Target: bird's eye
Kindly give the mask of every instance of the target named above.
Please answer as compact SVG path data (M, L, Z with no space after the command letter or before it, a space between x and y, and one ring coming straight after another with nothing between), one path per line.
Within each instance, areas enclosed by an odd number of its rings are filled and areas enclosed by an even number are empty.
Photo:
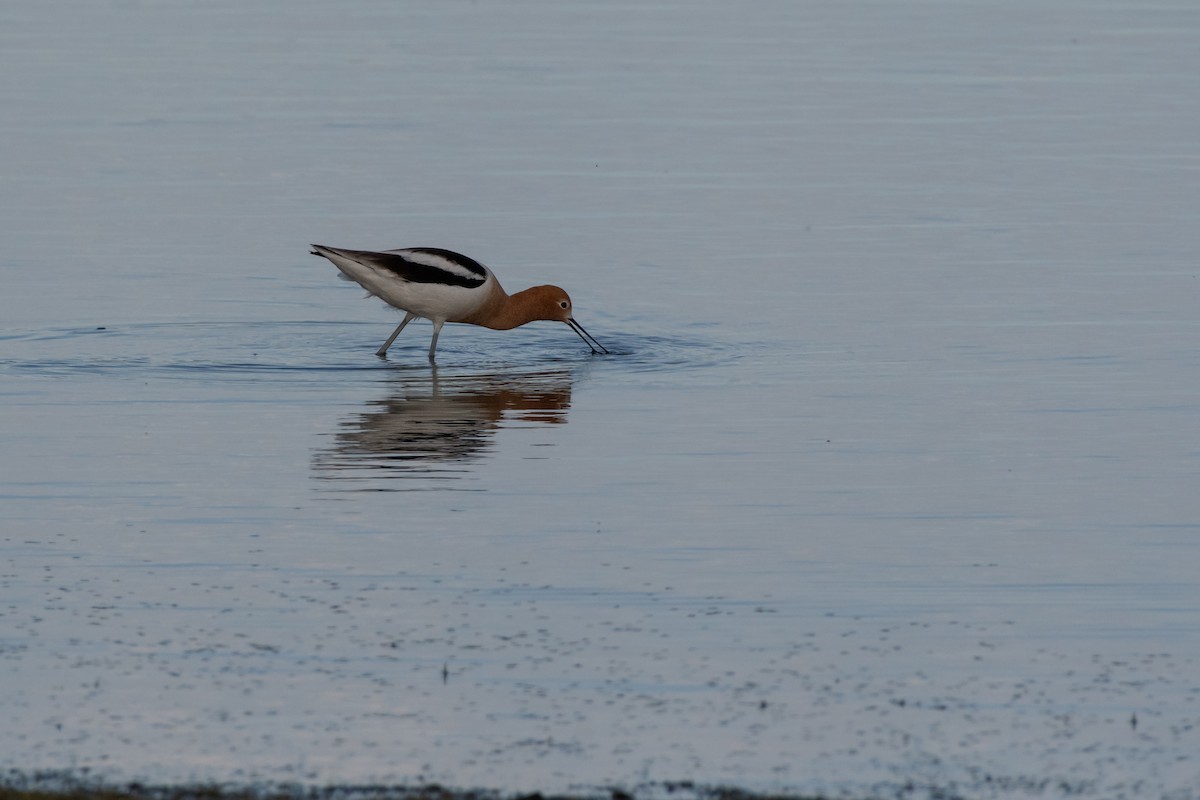
M562 309L567 309L569 305L567 301L563 300L559 304Z

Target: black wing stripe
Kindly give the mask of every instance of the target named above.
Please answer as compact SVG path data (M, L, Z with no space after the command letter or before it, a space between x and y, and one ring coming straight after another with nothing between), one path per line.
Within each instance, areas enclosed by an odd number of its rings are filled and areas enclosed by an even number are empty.
M441 257L460 269L452 270L410 259L401 253L362 251L343 251L353 255L356 260L360 260L374 267L388 271L409 282L458 286L469 288L477 287L486 282L487 272L484 267L472 259L452 251L435 248L412 248L409 252Z
M486 268L474 259L457 252L440 248L419 247L409 249L414 253L426 254L442 258L459 267L466 272L476 275L482 280L486 280L487 274Z

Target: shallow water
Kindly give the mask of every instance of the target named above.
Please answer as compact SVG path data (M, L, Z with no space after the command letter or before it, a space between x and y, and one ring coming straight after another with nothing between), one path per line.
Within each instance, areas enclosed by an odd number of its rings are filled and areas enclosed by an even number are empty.
M1197 40L1200 14L1190 3L948 3L575 4L177 3L6 4L0 15L5 274L0 310L0 748L6 767L64 769L145 781L421 782L539 791L679 781L866 795L966 792L973 796L1193 797L1200 793L1200 583L1200 416ZM566 327L545 322L507 333L447 325L431 370L426 323L408 327L385 360L372 355L397 319L306 252L311 240L366 249L438 244L486 261L511 291L550 280L571 291L578 318L612 353L594 357Z

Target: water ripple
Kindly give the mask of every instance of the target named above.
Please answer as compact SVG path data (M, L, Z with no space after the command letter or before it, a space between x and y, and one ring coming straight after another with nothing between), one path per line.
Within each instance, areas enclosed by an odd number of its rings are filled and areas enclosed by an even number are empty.
M409 371L426 375L430 368L425 355L427 329L398 342L386 359L375 358L372 350L387 331L376 323L300 320L233 322L156 322L121 325L0 332L0 374L51 377L131 377L245 381L257 379L275 380L308 375ZM608 333L604 339L609 355L581 353L577 342L566 340L555 326L539 326L513 333L471 329L443 337L438 368L464 374L580 367L638 372L668 372L711 368L738 358L740 347L704 336L622 333Z

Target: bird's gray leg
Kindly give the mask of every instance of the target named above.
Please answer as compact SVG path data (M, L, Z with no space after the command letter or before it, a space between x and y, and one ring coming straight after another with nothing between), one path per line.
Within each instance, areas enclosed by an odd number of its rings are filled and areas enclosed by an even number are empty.
M431 363L435 362L435 352L439 335L445 320L433 320L433 334L428 356L429 360Z
M407 313L405 317L377 352L376 355L381 357L385 356L388 349L400 333L409 322L416 318L417 314Z

